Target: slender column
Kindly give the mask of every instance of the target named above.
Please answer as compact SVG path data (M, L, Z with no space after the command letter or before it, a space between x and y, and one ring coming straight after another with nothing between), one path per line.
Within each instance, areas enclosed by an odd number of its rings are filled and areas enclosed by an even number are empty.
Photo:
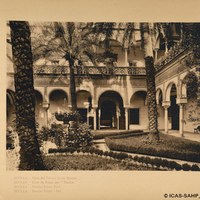
M45 123L44 126L47 127L48 127L48 115L49 103L48 102L44 102L43 104L44 114L44 119Z
M177 97L176 102L179 106L179 132L182 137L184 137L184 106L187 102L187 98L178 98Z
M166 39L165 44L165 54L169 53L168 52L168 47L167 46L168 44Z
M88 103L84 103L87 110L87 117L86 115L87 119L87 123L89 126L89 103L87 102Z
M87 123L89 126L89 113L87 109Z
M119 117L120 119L120 110L117 105L116 109L116 113L117 123L117 128L119 131L120 125L119 127L120 122Z
M128 112L128 108L125 108L125 129L128 130L129 130L129 119Z
M45 122L44 126L47 127L48 127L48 111L49 107L50 103L49 105L49 100L47 92L47 87L44 87L44 100L43 104L44 114L44 120Z
M120 126L119 128L120 121L119 120L119 116L117 114L117 130L119 130Z
M165 132L167 135L168 131L168 109L170 105L170 102L163 102L162 105L163 106L165 110L164 117L164 121L165 123L164 122L165 126Z
M100 131L100 124L101 126L100 121L101 113L101 109L99 107L98 112L98 128Z
M165 111L165 120L164 118L165 122L165 133L168 133L168 107L164 107Z
M154 56L155 54L154 59L155 63L157 60L157 53L158 49L155 49L154 52L155 53Z
M93 118L94 130L97 130L97 108L93 108L94 112L93 113Z
M125 66L129 66L128 61L128 48L125 48L124 50L124 54L125 58L124 56L125 62Z
M179 132L182 137L184 136L184 130L183 132L184 128L184 115L183 117L184 111L183 109L184 105L183 104L179 104Z

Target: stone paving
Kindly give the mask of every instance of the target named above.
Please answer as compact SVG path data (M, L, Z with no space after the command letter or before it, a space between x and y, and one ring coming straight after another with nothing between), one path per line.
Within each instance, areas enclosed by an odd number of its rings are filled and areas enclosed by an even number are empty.
M181 134L177 131L171 131L171 130L167 133L170 135L172 135L176 137L182 137L189 140L200 142L200 133L194 133L188 132L184 132L183 136L181 136Z

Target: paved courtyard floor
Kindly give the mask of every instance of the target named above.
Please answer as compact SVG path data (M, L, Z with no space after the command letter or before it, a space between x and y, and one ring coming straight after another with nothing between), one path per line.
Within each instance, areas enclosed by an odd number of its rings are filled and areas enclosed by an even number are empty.
M182 137L189 140L200 142L200 133L185 132L184 131L183 137L178 131L174 130L168 130L170 131L166 134L172 135L176 137ZM161 130L162 133L164 133L164 130Z

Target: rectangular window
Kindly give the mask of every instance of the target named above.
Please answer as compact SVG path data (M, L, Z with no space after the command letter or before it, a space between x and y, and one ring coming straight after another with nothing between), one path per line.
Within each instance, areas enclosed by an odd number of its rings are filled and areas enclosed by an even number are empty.
M139 108L131 108L133 109L129 109L129 120L130 124L140 125L139 124Z

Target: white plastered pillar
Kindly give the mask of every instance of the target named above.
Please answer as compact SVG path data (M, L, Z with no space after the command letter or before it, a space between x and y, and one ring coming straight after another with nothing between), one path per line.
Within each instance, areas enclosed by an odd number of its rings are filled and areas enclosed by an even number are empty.
M184 136L184 121L185 123L184 116L184 106L187 102L187 98L178 98L177 97L176 102L179 106L179 133L183 138Z
M163 102L162 105L164 108L164 122L165 132L167 135L168 131L168 109L170 105L170 102L166 101L167 102Z

